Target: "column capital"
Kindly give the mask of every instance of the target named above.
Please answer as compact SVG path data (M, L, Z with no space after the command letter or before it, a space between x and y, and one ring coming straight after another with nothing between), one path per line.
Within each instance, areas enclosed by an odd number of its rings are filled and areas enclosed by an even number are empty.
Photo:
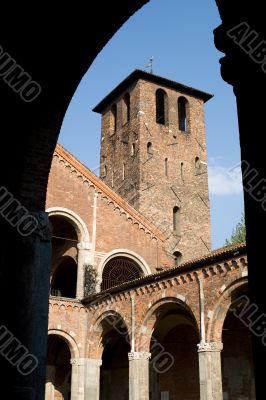
M128 352L128 357L129 361L134 360L143 360L147 359L146 360L150 359L151 355L151 353L149 352L130 352L129 354Z
M77 246L79 250L83 250L88 251L92 250L92 243L90 242L84 241L82 241L78 243Z
M71 358L70 362L71 364L72 365L83 366L87 363L90 363L95 365L96 366L100 366L102 365L102 361L101 359L85 358Z
M85 361L84 360L86 359L82 358L71 358L70 360L70 364L73 365L81 366L85 365Z
M33 226L29 228L29 233L27 232L20 232L23 237L29 237L33 235L37 236L44 242L50 242L52 238L52 233L51 224L49 220L48 214L44 211L33 209L29 209L25 215L25 211L21 210L21 219L22 223L24 222L26 226L29 225Z
M221 352L223 348L223 343L219 342L203 342L205 343L200 343L196 346L198 346L198 352Z

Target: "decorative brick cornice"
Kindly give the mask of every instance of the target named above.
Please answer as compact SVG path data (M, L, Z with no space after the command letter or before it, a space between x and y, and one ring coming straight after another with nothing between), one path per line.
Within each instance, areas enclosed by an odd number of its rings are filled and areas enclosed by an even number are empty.
M94 187L103 198L107 198L109 205L113 205L115 209L119 209L120 213L126 215L128 220L132 220L134 224L138 225L139 229L142 229L153 238L163 241L165 240L165 238L161 231L147 219L131 206L121 197L117 194L98 177L90 171L87 167L77 160L74 156L61 146L62 145L57 144L54 154L54 157L58 157L60 161L77 173L77 176L82 178L83 182L87 182L88 184Z
M80 300L75 299L71 299L54 296L50 296L49 301L49 307L51 310L56 306L63 310L67 309L71 309L72 312L74 309L79 311L79 313L82 309L85 312L87 312L87 310L81 302Z
M101 302L106 296L111 297L130 290L135 290L137 295L145 293L151 293L160 290L178 286L194 281L197 275L200 275L206 279L215 275L224 275L231 271L235 270L246 271L247 265L247 258L245 252L246 250L245 243L237 246L232 246L217 250L205 257L187 262L180 266L172 268L127 282L120 285L90 296L82 300L82 303L89 306L92 301L94 305ZM219 261L215 264L215 258Z

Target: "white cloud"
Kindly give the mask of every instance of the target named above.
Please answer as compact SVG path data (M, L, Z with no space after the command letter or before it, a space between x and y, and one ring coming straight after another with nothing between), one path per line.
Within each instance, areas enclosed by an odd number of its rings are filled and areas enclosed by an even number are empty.
M224 167L216 165L212 165L208 167L208 171L209 187L210 194L215 195L221 196L226 195L233 195L240 194L243 190L241 174L240 164L232 168L228 169Z

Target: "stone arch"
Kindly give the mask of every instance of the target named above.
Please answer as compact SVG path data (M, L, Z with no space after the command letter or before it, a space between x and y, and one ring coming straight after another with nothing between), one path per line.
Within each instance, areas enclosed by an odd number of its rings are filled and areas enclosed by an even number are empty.
M104 348L102 344L102 336L105 329L105 333L107 332L104 326L104 322L117 323L117 330L119 333L119 326L124 326L129 336L129 328L123 315L114 309L110 309L105 311L98 316L91 325L90 333L87 340L86 353L88 358L95 358L100 359L102 355ZM110 324L110 330L115 326Z
M48 328L48 337L49 335L53 335L57 336L66 342L69 348L71 354L71 358L79 358L79 351L78 346L75 340L71 334L63 330L54 328L50 328L49 330Z
M225 286L223 291L219 296L215 303L215 305L211 317L207 326L206 337L207 342L222 342L222 330L225 319L229 308L232 302L231 295L236 291L248 284L248 277L244 277L236 280L232 280Z
M76 279L76 286L75 297L80 298L84 297L84 264L90 264L91 260L91 247L90 236L87 227L85 223L80 216L73 211L69 209L62 207L51 207L46 210L49 217L55 217L62 218L64 224L65 220L75 231L76 237L75 245L74 246L76 253L77 272ZM54 260L52 255L53 262L58 261L57 258ZM64 246L64 253L63 255L65 255L66 248ZM53 270L54 273L54 267Z
M145 276L151 274L151 270L148 265L146 261L140 256L136 253L130 250L126 249L115 249L105 255L105 256L101 261L98 268L99 279L97 287L97 291L100 291L100 287L102 282L102 277L104 268L109 261L115 258L120 257L124 257L135 262L141 270Z
M87 228L85 223L78 214L71 210L63 207L51 207L45 210L48 213L49 217L54 216L60 216L65 218L73 225L77 232L79 239L79 241L87 245L90 241L90 236Z
M158 300L153 303L146 312L144 317L141 323L140 323L138 331L136 337L136 348L140 351L149 351L149 348L152 335L156 322L156 313L162 305L171 304L175 304L179 306L191 316L195 327L198 334L199 330L199 326L195 315L190 306L186 302L185 297L181 296L175 297L165 297Z

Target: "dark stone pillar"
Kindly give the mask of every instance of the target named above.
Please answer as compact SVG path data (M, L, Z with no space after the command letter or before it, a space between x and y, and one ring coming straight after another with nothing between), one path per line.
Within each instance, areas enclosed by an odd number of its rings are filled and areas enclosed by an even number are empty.
M33 231L26 236L24 231L19 232L19 225L12 227L9 221L1 217L0 221L2 236L2 241L0 279L1 316L0 325L0 357L1 379L1 393L8 393L9 400L44 400L47 342L48 312L49 282L51 260L50 227L47 213L40 211L30 211L34 222L32 226Z
M236 97L238 114L241 152L247 234L247 250L249 269L249 278L250 300L259 308L250 320L250 329L253 330L252 338L256 391L256 399L265 399L265 374L261 366L265 364L266 356L264 314L266 314L265 283L266 279L265 257L264 253L265 243L266 209L264 201L266 193L266 161L265 138L265 119L266 67L263 71L263 52L259 54L253 51L261 42L266 40L266 29L263 8L263 2L256 0L249 2L216 0L222 20L222 25L214 30L216 47L226 55L221 60L221 74L224 80L232 85ZM247 27L246 31L233 32L230 30L240 24ZM258 326L253 325L254 321L260 316L264 318Z

